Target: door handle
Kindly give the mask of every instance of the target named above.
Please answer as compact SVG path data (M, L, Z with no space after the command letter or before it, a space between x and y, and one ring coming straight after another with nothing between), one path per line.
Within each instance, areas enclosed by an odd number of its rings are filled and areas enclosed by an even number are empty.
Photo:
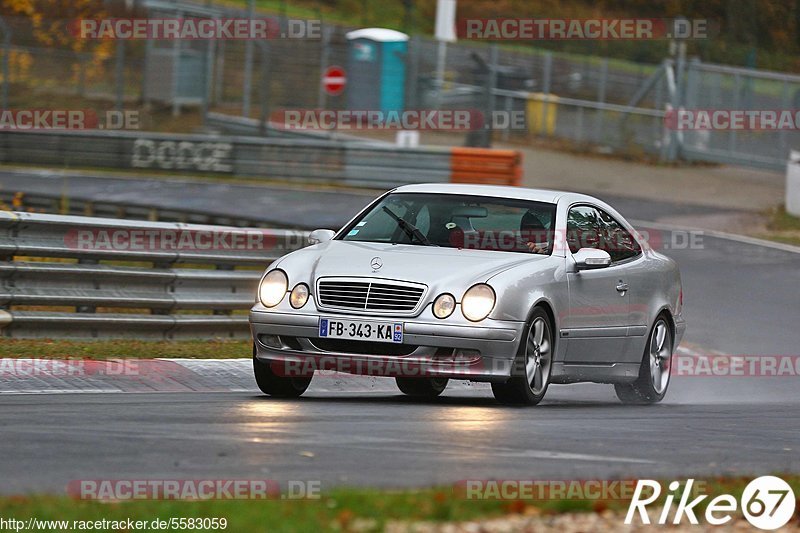
M625 292L629 289L629 285L628 284L621 281L616 285L616 290L621 293Z

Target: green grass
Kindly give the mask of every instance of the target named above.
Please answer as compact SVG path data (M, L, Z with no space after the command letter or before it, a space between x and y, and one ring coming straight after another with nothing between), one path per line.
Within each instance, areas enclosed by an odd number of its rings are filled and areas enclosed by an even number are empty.
M768 212L767 233L758 236L767 239L794 245L800 246L800 218L787 213L784 207L779 207Z
M156 518L169 519L173 517L198 518L227 518L228 524L226 531L237 532L268 531L272 532L350 530L366 526L361 530L380 531L387 520L462 520L479 517L498 516L509 513L509 502L492 501L486 502L463 500L443 491L391 492L336 490L318 500L283 501L279 500L256 501L205 501L199 502L151 501L108 504L73 500L66 497L3 498L0 502L0 516L4 517L73 520L121 520L130 518L151 521Z
M0 344L0 357L21 358L70 358L99 360L125 358L141 359L160 358L246 358L252 355L250 340L189 340L167 341L113 340L82 341L39 339L1 339Z
M456 522L489 518L513 514L542 515L565 513L611 511L623 514L630 502L625 499L603 500L529 500L466 499L463 492L449 487L418 490L380 490L340 488L324 492L319 499L290 500L277 498L259 501L145 501L106 503L75 500L65 496L16 496L0 498L0 517L24 520L33 517L42 520L146 520L180 518L227 518L227 531L275 531L279 532L336 530L345 531L381 531L389 521L417 522L421 521ZM704 479L706 490L701 493L710 495L698 507L701 512L707 502L717 495L731 494L740 501L742 492L750 479L742 478L728 479ZM783 476L796 492L800 491L800 475ZM668 480L662 483L665 493Z

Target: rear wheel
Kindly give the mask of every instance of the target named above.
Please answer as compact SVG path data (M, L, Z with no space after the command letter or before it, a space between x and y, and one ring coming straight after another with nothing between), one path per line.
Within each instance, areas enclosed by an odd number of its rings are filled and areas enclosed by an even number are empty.
M298 377L280 376L274 372L269 363L258 360L254 355L253 359L254 373L256 382L259 388L263 393L274 397L287 398L295 398L301 396L308 388L312 380L312 376L306 377Z
M418 378L396 377L396 382L399 389L405 394L413 397L428 398L438 397L445 389L449 380L446 378Z
M537 405L543 398L549 385L554 344L549 318L543 309L537 307L533 312L524 342L521 346L512 374L516 371L522 375L513 376L507 381L503 383L492 383L492 390L496 399L503 404L516 405Z
M664 398L669 384L673 344L671 330L664 315L660 315L653 326L647 345L644 352L638 378L633 383L615 384L615 391L619 399L625 404L648 404L660 402Z

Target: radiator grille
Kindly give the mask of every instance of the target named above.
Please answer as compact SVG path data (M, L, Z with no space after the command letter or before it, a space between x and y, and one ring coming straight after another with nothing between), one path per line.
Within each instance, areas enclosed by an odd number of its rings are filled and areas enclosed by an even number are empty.
M319 303L324 307L366 311L389 312L412 312L417 306L426 290L425 285L404 282L381 280L357 279L329 279L321 279L318 283L318 293Z

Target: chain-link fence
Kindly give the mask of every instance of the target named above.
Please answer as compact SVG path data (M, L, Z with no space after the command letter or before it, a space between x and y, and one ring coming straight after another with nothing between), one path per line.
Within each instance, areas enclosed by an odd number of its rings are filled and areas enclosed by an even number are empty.
M689 108L745 109L795 109L800 107L800 77L668 59L658 65L552 52L523 44L460 42L447 45L444 66L439 66L440 44L433 39L417 36L411 38L402 59L406 73L403 94L404 109L429 110L479 110L493 130L447 132L446 143L486 146L493 140L522 143L535 139L550 139L570 147L593 148L630 155L654 155L666 160L684 158L782 168L790 149L797 146L797 131L674 131L664 123L669 110ZM259 120L263 125L282 109L364 109L348 92L354 90L352 78L343 94L331 95L323 89L321 81L327 67L352 65L353 44L345 35L354 29L321 22L318 35L300 39L280 38L265 40L101 40L76 50L32 46L23 28L11 25L10 45L1 50L4 64L4 87L10 91L10 107L78 106L83 99L91 106L168 108L174 116L187 112L204 117L209 112ZM246 10L147 0L147 17L248 17ZM279 16L273 20L283 30L293 21ZM202 123L199 119L186 125L196 130ZM269 135L270 130L263 126L258 132ZM359 135L381 137L367 132L355 132Z
M774 112L779 116L784 111L794 116L800 109L800 76L707 64L690 61L687 66L684 108L692 110L727 109L741 111ZM800 148L800 130L787 127L775 129L713 129L689 130L682 133L682 154L689 159L754 166L779 170L785 169L790 150Z

